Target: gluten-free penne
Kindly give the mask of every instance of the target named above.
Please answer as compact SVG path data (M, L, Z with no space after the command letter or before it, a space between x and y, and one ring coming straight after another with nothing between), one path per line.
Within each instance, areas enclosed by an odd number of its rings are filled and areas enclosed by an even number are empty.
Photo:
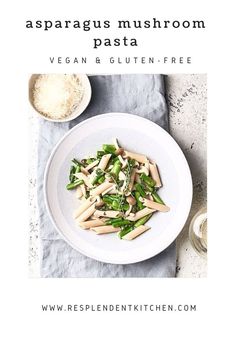
M81 172L79 173L75 173L75 177L76 177L80 180L82 180L87 187L92 188L93 186L90 181L88 177L88 176Z
M83 229L93 231L99 234L111 234L116 232L121 239L128 240L133 240L142 234L150 228L146 224L155 212L166 212L170 209L163 201L159 195L159 188L163 186L157 165L155 161L149 159L145 154L141 154L123 149L116 138L113 144L103 144L102 148L96 152L96 156L87 158L80 160L74 158L69 173L69 182L67 186L68 190L76 190L75 196L81 203L74 213L75 223Z
M74 214L74 218L80 217L78 216L80 215L93 204L96 202L96 199L91 197L86 200L86 201L81 204L79 208L75 210Z
M88 217L92 217L90 216L93 215L96 209L95 208L95 204L92 205L87 209L78 217L76 219L77 222L81 222L86 220L90 218Z
M96 232L96 234L103 234L112 233L120 231L120 228L115 228L111 225L112 226L104 226L92 227L91 230Z
M151 176L156 183L156 187L158 187L158 188L162 186L162 185L158 169L155 163L152 163L151 165L151 162L149 166L150 170Z
M146 208L143 209L139 211L135 214L133 216L129 215L127 218L127 220L134 221L136 221L140 219L145 216L146 216L155 212L157 210L151 209L146 207Z
M87 170L88 172L90 170L99 164L99 160L96 160L92 162L84 168Z
M139 198L142 203L143 201L143 205L147 206L146 207L154 209L158 211L164 212L168 212L170 209L169 207L163 204L155 202L151 200L145 199L147 198L140 198L142 197Z
M111 154L105 154L107 155L103 155L99 163L98 168L102 169L100 170L105 170L106 167L108 163L111 156Z
M101 194L105 191L109 189L109 188L114 186L114 184L109 182L105 182L103 183L94 189L91 190L90 194L95 197L96 196L100 195Z
M125 235L123 238L123 239L128 240L132 240L146 231L150 229L151 228L145 225L141 225L139 226Z
M94 219L92 220L80 222L78 224L81 228L85 229L89 229L93 227L97 227L100 226L105 225L104 221L101 219Z
M118 211L113 211L107 210L109 211L103 210L105 211L101 210L96 210L94 214L95 217L100 217L115 218L121 215L122 214Z
M145 163L149 161L148 160L146 156L144 155L139 154L128 151L124 151L124 153L123 157L128 158L130 158L138 162L145 164Z
M82 186L78 186L76 190L76 196L79 200L83 195L83 193L81 187Z

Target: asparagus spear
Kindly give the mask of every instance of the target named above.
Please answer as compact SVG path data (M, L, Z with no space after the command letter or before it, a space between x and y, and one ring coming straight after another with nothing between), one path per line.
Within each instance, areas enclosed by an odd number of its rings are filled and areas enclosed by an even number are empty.
M153 191L152 196L155 202L162 204L165 204L158 194L156 193L158 192L154 192Z
M135 185L136 192L137 190L142 197L146 197L146 194L141 184L137 183Z
M114 219L109 219L105 221L106 226L107 225L111 225L115 222L121 221L124 219L120 218L112 218Z
M120 227L125 226L133 224L128 220L122 219L124 220L117 221L112 223L112 226L115 227Z
M142 173L140 177L141 179L145 184L146 185L149 187L153 188L156 184L156 183L151 177L146 175L143 173Z
M130 226L128 226L122 229L118 234L120 238L121 238L127 234L127 233L131 232L134 228L134 226L132 225Z
M136 222L135 221L134 227L136 228L142 225L143 225L151 218L152 214L148 214L150 215L147 215L140 219Z
M106 152L104 151L97 151L97 159L99 159L100 160L102 156L106 154Z
M75 173L76 168L73 164L70 169L69 179L70 183L73 183L75 179L74 173Z
M89 158L87 159L86 160L86 164L89 165L92 163L97 159L93 158Z
M104 182L105 181L105 177L103 174L98 180L97 182L100 184Z
M115 161L115 162L111 171L111 174L117 178L121 169L121 164L119 160Z
M72 163L77 167L78 166L82 166L81 161L80 163L77 159L73 158L75 159L72 159Z
M83 180L77 180L72 183L67 184L66 188L68 189L66 190L70 190L73 189L78 186L83 184L84 183Z
M107 144L103 144L103 145L102 147L105 153L109 153L114 155L116 150L116 147L113 145Z
M100 170L102 169L97 169L96 171L96 175L93 179L91 183L92 183L93 186L95 184L98 183L98 181L103 175L104 177L104 171ZM105 177L104 178L105 180Z
M135 191L135 197L137 204L138 210L142 210L144 207L142 203L139 199L141 195L140 194L138 191Z

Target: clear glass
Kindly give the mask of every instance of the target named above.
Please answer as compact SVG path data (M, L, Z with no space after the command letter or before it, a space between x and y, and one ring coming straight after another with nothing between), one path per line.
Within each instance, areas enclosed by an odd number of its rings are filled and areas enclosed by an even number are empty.
M197 212L193 218L190 224L189 231L189 238L192 246L197 253L202 256L205 257L207 256L207 209L208 208L204 207Z

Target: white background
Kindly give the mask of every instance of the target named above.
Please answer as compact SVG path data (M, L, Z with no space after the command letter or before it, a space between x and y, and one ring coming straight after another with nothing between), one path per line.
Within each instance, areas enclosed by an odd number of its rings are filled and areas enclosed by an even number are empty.
M1 72L1 171L0 196L2 208L1 227L1 320L3 324L1 344L3 353L115 353L183 353L218 352L231 353L235 350L234 327L229 321L235 319L235 291L232 286L235 281L235 149L234 78L235 64L230 49L233 45L233 11L229 1L211 3L199 0L193 4L188 1L144 1L142 5L129 1L65 1L62 6L57 2L40 0L36 3L32 1L8 2L6 7L1 10ZM27 75L31 72L61 71L112 72L136 72L207 72L209 76L209 235L209 279L32 279L28 279L27 269L28 233L27 168L28 146L28 134ZM163 55L191 55L196 63L191 66L157 68L145 66L134 66L129 69L120 67L74 66L50 67L46 59L50 55L72 55L94 55L88 40L83 40L83 32L70 31L69 35L62 32L30 32L24 30L24 21L30 18L62 18L111 18L133 17L137 19L154 17L166 19L195 17L205 19L208 29L203 32L170 30L158 33L139 32L140 46L135 51L135 55L155 55L155 51ZM197 303L197 313L184 312L140 313L41 313L40 303ZM112 55L126 56L132 54L132 50L120 47L112 51ZM109 55L109 49L105 48L99 55ZM115 33L110 32L110 36L116 37Z

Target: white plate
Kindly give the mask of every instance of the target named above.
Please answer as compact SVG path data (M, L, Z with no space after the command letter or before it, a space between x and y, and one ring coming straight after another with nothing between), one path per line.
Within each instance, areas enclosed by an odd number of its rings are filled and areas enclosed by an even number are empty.
M65 241L75 249L87 256L103 262L118 264L126 264L133 263L147 259L161 252L173 242L180 232L186 221L190 210L192 198L192 181L189 167L183 153L172 137L163 129L156 124L146 119L133 115L121 113L110 113L96 116L77 125L67 133L55 147L49 159L45 172L44 189L47 208L54 225ZM160 196L170 208L170 213L155 213L148 223L150 230L132 241L120 240L116 234L98 235L91 231L83 230L77 227L73 218L73 211L79 204L75 197L74 191L67 191L66 187L71 160L75 157L79 159L95 155L104 143L112 143L113 137L117 137L122 147L128 150L146 155L157 162L164 186L159 191Z

